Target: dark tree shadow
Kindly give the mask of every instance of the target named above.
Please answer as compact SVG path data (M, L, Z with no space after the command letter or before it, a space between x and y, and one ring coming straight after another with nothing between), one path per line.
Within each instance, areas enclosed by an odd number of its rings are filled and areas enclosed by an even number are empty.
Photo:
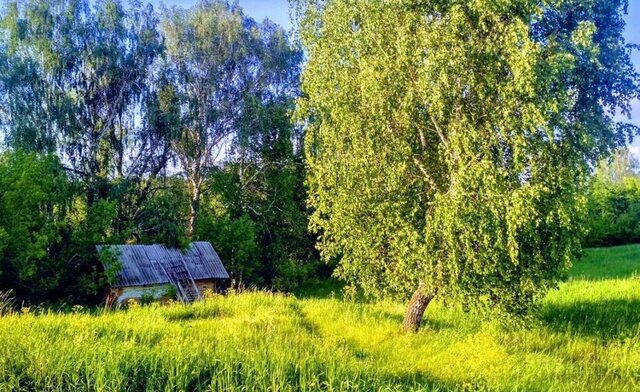
M366 297L361 289L356 289L356 291L349 296L345 296L344 287L345 289L345 283L335 279L321 279L309 282L293 290L292 293L299 299L336 299L343 300L354 303L371 304L376 302L375 299Z
M541 319L546 326L554 330L565 333L593 337L608 340L622 339L637 336L640 331L640 300L601 300L596 302L586 301L578 301L566 304L546 304L541 310L540 315Z
M342 298L343 294L342 290L344 286L344 283L334 279L324 279L308 282L293 290L292 292L297 298L304 299L319 299L338 298Z

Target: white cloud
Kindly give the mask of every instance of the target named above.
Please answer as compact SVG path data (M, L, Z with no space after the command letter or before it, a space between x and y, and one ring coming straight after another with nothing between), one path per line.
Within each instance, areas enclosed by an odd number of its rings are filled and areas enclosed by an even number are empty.
M632 144L628 146L628 148L631 154L633 154L635 157L640 158L640 141L637 137Z

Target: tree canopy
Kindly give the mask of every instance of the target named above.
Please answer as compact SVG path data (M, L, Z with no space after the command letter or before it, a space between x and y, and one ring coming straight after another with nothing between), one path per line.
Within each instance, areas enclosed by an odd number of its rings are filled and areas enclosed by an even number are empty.
M292 287L315 266L312 237L308 236L299 130L290 119L298 91L302 52L281 27L270 21L257 22L244 14L237 4L221 0L204 0L189 8L174 7L157 10L150 4L113 0L30 0L5 2L0 9L0 139L3 151L0 160L0 212L0 288L14 288L21 299L98 299L105 278L95 250L95 244L154 243L183 247L191 240L213 241L236 284L274 285L279 288Z
M401 1L369 2L336 0L298 2L300 37L308 55L298 113L307 128L305 143L313 227L320 235L320 249L324 259L339 259L338 275L375 297L407 297L414 291L425 307L435 294L446 300L459 300L467 308L505 315L524 315L547 290L553 287L579 250L584 199L581 192L596 161L630 138L635 128L612 120L617 110L629 114L629 101L638 96L638 76L630 62L630 47L622 39L624 1L540 1L478 2L454 1Z
M174 144L174 149L186 176L191 197L189 231L193 233L197 224L199 205L206 170L241 148L230 148L232 143L245 139L247 134L256 132L269 113L261 110L264 105L288 105L297 91L298 65L301 58L298 50L290 44L283 29L268 21L261 25L244 15L239 7L218 1L210 2L205 1L197 5L188 12L178 8L165 10L162 28L166 37L167 51L167 73L169 94L175 95L174 106L179 118L178 124L180 136Z

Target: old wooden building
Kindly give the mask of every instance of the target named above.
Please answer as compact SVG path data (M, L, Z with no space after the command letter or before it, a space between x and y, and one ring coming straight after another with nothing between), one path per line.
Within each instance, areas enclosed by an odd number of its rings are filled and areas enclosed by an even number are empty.
M109 302L124 303L130 299L163 299L173 295L179 300L186 302L191 302L202 297L204 291L208 289L219 292L223 289L229 280L229 276L213 246L208 242L194 242L185 250L170 248L161 245L109 245L110 249L119 262L119 269L116 273L108 297ZM98 251L102 250L104 246L96 246Z

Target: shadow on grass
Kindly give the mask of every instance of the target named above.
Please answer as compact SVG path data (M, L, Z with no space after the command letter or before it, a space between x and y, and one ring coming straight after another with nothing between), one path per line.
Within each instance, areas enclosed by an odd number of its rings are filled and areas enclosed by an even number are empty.
M585 301L580 301L564 304L547 304L541 310L541 318L546 326L556 331L566 333L598 338L606 340L622 339L635 336L640 332L640 300L602 300L597 302Z
M344 293L345 283L335 279L323 279L321 280L316 280L305 284L293 290L292 293L299 299L336 299L345 300L345 295ZM347 302L358 303L375 303L375 300L365 297L364 293L359 289L357 289L353 297L349 298Z
M334 279L325 279L323 280L319 280L308 282L293 290L293 294L298 298L303 299L318 299L339 298L343 298L343 291L344 283Z
M230 311L217 306L199 307L189 306L191 307L168 308L164 309L162 313L165 319L170 322L190 321L200 319L209 319L233 316Z

